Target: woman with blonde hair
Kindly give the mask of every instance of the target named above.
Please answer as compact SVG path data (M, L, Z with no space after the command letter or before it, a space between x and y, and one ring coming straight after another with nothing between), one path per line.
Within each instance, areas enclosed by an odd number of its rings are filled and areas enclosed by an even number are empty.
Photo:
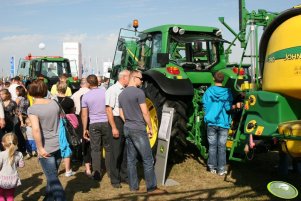
M2 145L6 151L0 152L0 200L12 201L14 200L14 196L15 188L20 185L21 185L21 182L19 176L18 177L17 167L24 167L24 164L23 157L22 153L17 151L18 140L16 135L12 133L6 133L2 138Z

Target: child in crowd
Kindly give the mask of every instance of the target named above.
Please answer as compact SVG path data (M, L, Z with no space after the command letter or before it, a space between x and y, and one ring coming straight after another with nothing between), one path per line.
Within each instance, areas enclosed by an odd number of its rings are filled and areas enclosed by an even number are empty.
M35 142L33 138L32 131L31 123L28 117L25 120L26 128L26 132L25 130L26 136L26 148L27 154L26 158L28 159L32 157L33 156L37 156L37 150Z
M24 165L23 156L21 152L16 151L18 147L17 148L18 142L17 137L14 133L8 133L3 136L2 141L2 145L5 150L5 151L0 152L0 200L12 201L14 200L14 196L15 188L21 184L19 176L18 177L17 167L24 167Z
M223 87L224 75L222 72L219 71L214 74L214 86L209 87L206 91L202 99L205 115L204 120L207 125L207 137L209 145L208 158L208 162L207 160L209 170L211 173L216 174L223 176L227 174L226 165L226 144L228 135L228 131L230 127L231 121L231 116L228 114L232 107L233 97L230 89Z

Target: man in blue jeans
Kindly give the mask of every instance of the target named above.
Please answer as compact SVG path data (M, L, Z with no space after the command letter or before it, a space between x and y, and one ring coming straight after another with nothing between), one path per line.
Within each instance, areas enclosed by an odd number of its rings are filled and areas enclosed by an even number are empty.
M152 127L151 123L148 109L146 104L146 100L144 92L139 88L142 84L142 75L140 71L135 70L131 72L128 87L123 90L119 96L119 100L120 116L123 120L125 122L124 127L124 133L126 140L127 153L128 175L130 190L135 192L139 190L138 178L136 165L138 153L141 157L143 162L145 182L146 182L147 192L150 194L158 194L166 192L157 188L157 183L155 174L154 169L154 161L150 145L149 140L152 136ZM146 127L145 122L148 127L148 131L146 131Z
M222 87L222 84L224 77L223 73L219 72L215 72L214 79L215 85L208 88L205 93L202 100L205 113L205 117L204 120L207 125L207 135L209 146L209 157L207 162L208 166L210 172L222 176L227 174L226 167L226 143L228 134L228 130L230 127L231 121L231 117L228 113L229 110L231 110L232 101L233 101L232 95L230 89Z

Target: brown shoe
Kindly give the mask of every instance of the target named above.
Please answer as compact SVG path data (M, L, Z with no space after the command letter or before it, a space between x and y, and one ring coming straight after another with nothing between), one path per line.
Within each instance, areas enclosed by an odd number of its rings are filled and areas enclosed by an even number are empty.
M155 190L147 192L148 195L156 195L167 194L168 192L166 190L157 188Z

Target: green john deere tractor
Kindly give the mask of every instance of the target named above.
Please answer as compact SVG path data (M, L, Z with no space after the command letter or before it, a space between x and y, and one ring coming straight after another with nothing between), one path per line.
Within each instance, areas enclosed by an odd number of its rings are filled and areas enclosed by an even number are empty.
M111 76L112 79L117 80L117 76L120 71L124 69L140 69L143 73L143 86L147 99L147 103L150 113L154 132L154 136L151 140L151 146L155 147L157 140L158 130L161 119L163 106L173 107L175 110L171 135L172 139L172 151L178 155L183 155L184 151L183 149L187 147L187 140L191 142L197 146L203 156L207 158L206 141L204 132L203 114L201 103L202 96L206 89L213 84L213 74L218 71L222 71L225 75L224 85L231 88L234 94L237 94L233 84L247 81L247 76L244 75L244 71L240 70L236 67L227 67L227 62L223 44L228 42L222 38L220 30L212 27L180 25L173 24L156 27L140 32L125 29L121 29L116 49Z
M220 30L212 27L180 25L176 24L159 26L140 32L136 31L138 21L135 21L135 31L124 29L120 29L111 75L112 79L117 80L118 72L124 69L140 69L143 73L144 84L142 88L145 92L153 126L154 136L150 142L152 147L156 148L157 136L163 107L167 106L175 108L171 137L171 152L178 158L183 155L188 142L194 143L206 160L207 156L206 130L203 120L204 114L201 102L202 96L208 87L213 84L213 74L218 71L222 71L225 75L224 86L231 88L234 98L242 96L243 108L232 116L233 122L228 136L227 147L230 152L230 160L242 161L252 152L253 148L263 146L266 150L282 145L282 151L286 152L295 157L301 157L300 144L301 137L300 82L300 46L300 26L296 26L301 18L301 6L283 12L280 15L262 10L248 12L245 6L245 0L239 0L240 25L238 34L227 25L223 17L219 18L220 22L236 37L230 43L222 38ZM230 65L228 60L231 48L237 40L240 42L243 53L239 64ZM259 27L265 28L259 45ZM243 64L245 58L249 59L249 65ZM230 44L225 49L226 43ZM250 46L250 51L246 50Z
M20 59L18 68L17 75L21 76L25 82L26 86L34 79L41 75L46 79L49 89L50 89L52 85L57 83L60 75L65 74L69 76L69 77L67 82L73 92L77 91L79 88L79 82L77 77L71 77L70 63L68 59L58 56L31 56L30 54L23 59Z

